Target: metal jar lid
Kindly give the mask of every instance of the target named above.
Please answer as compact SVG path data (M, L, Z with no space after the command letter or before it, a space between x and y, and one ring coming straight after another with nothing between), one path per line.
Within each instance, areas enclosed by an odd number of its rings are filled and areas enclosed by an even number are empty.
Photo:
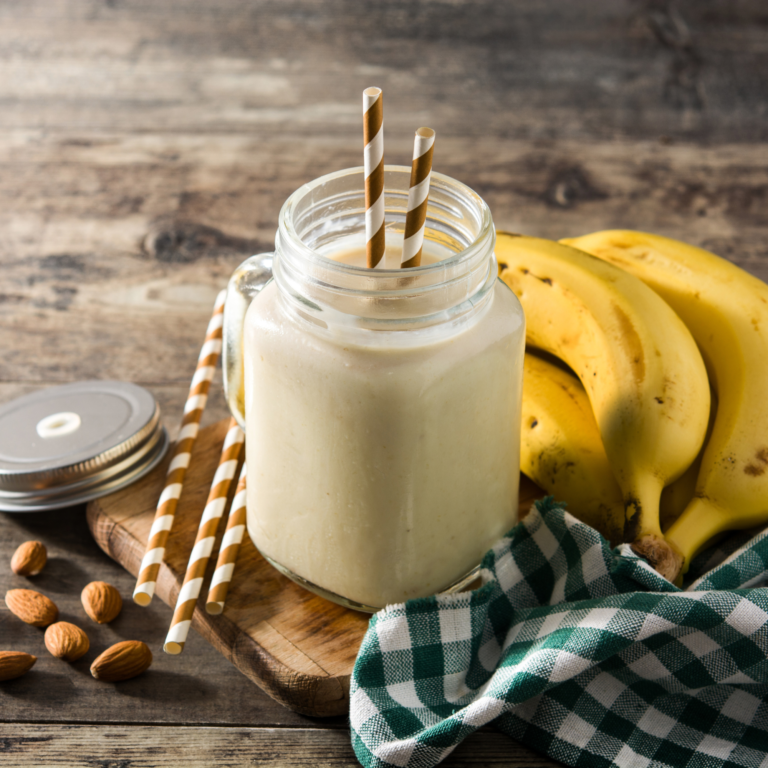
M88 381L49 388L17 399L0 407L0 511L27 512L53 509L81 503L106 494L133 482L154 468L166 452L169 442L167 432L161 425L159 407L150 393L137 385L116 381Z

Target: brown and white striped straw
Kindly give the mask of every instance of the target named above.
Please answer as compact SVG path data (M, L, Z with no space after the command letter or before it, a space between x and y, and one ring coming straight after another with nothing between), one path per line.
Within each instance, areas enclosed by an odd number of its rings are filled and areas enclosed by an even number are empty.
M215 571L212 578L206 603L206 613L217 615L223 612L229 587L246 527L246 463L243 464L236 492L229 514L226 529L220 547Z
M407 268L420 266L426 222L426 218L435 135L435 131L425 126L416 130L408 200L401 266Z
M245 435L232 417L225 438L218 466L213 479L206 505L201 518L194 546L191 552L184 579L164 646L165 652L174 655L182 652L188 633L195 607L200 593L205 572L214 544L219 522L225 510L231 484L236 472Z
M366 245L367 267L372 268L376 267L384 256L385 248L384 170L383 115L382 92L380 88L372 87L364 90L363 95L364 151Z
M160 496L133 596L134 602L141 606L148 606L152 601L157 577L183 485L184 479L207 400L207 396L222 346L222 329L223 311L226 291L221 291L216 298L212 317L209 322L204 343L201 349L185 406L180 431L173 448L171 461L167 471L165 486Z

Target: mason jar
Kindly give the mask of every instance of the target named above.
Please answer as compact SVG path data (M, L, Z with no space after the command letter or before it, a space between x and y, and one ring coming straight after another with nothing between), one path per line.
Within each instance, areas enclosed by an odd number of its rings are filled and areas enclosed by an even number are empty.
M246 431L247 529L259 552L279 571L309 589L346 606L366 611L466 585L476 574L482 556L517 520L521 394L525 328L518 298L497 278L494 225L487 205L474 191L450 177L432 173L421 267L398 269L407 207L410 167L385 167L385 209L387 254L377 269L365 268L365 212L363 168L344 170L319 178L294 192L281 209L274 253L252 257L232 276L225 311L225 379L229 406Z

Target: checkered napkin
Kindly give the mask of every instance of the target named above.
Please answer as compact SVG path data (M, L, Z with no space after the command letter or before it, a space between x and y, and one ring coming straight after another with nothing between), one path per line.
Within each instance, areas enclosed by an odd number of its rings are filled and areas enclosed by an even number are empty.
M697 560L691 568L693 579L682 591L664 579L625 545L613 550L599 534L564 511L563 506L547 498L486 555L482 564L483 586L474 592L426 598L388 607L373 617L354 666L351 689L352 744L363 766L429 767L441 762L467 735L490 723L522 743L570 766L641 768L648 766L768 767L768 588L768 533L764 533Z

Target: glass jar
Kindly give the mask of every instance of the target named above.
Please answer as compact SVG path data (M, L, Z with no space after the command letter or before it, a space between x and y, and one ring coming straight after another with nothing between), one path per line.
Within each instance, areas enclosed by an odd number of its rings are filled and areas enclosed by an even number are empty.
M497 277L494 227L488 207L474 191L449 177L432 173L422 267L407 269L365 268L333 259L365 248L364 170L357 168L330 174L301 187L286 201L280 213L275 253L252 257L232 277L225 312L225 379L229 405L246 430L248 532L257 548L275 568L306 587L351 608L373 611L392 603L460 587L473 578L484 552L517 521L521 392L525 328L521 306L514 295ZM385 170L386 235L389 249L402 243L411 169L388 165ZM263 285L270 268L274 278Z

